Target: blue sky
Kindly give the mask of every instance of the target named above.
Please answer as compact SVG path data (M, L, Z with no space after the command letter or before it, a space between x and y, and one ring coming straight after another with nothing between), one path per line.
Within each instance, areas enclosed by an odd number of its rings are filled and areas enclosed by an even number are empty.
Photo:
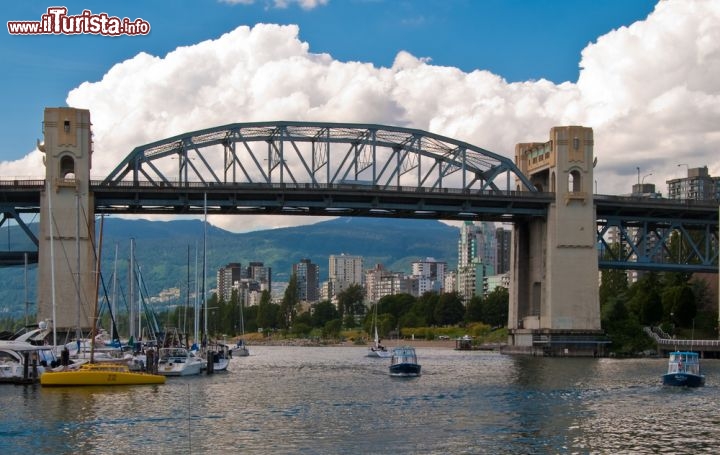
M6 31L0 35L0 55L4 84L0 97L3 107L0 122L3 141L0 160L15 160L31 151L40 135L43 107L65 105L68 92L86 81L99 81L112 66L143 52L162 57L179 46L189 46L208 39L214 39L238 26L260 23L299 24L299 38L308 43L312 53L329 53L335 60L368 62L380 67L390 66L398 52L404 50L418 57L429 57L434 65L456 67L467 72L477 69L488 70L512 83L544 78L554 82L577 81L581 49L604 33L645 18L654 8L655 0L419 0L415 1L379 0L333 0L308 10L291 1L284 9L264 0L248 4L230 4L214 0L140 1L82 1L48 2L26 0L19 2L4 2L1 14L3 21L38 20L49 6L67 6L69 14L80 14L83 9L118 17L141 18L151 23L151 33L146 36L109 37L88 35L12 36ZM554 26L552 21L560 21L561 27Z
M91 110L94 142L92 177L104 178L134 147L186 132L238 122L287 120L372 123L410 127L462 140L511 158L516 142L546 142L551 126L581 125L593 128L597 164L592 178L600 194L627 194L638 179L638 167L645 183L655 184L658 192L667 193L667 179L682 177L687 168L707 166L711 176L720 174L720 0L284 0L74 1L50 4L31 0L4 4L0 15L7 21L39 21L49 6L65 6L70 14L92 13L146 20L152 28L147 36L52 35L24 36L0 32L0 63L3 75L0 164L0 178L43 178L44 166L34 141L42 138L43 107L68 105ZM243 219L228 217L212 223L235 231L300 224L298 217Z

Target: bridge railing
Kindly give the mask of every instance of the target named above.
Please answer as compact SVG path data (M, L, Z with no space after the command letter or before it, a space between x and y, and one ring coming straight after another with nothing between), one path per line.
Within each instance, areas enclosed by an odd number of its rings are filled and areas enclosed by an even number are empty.
M45 179L35 179L31 180L19 179L15 179L11 180L0 180L0 187L30 188L44 187L45 183Z
M720 340L693 340L672 338L660 329L656 328L645 327L644 330L647 334L653 338L658 345L666 346L683 347L691 349L705 347L720 348Z
M210 190L255 189L322 190L328 189L337 190L347 189L352 190L364 190L406 192L436 194L452 194L475 195L489 197L516 197L531 198L539 200L547 200L554 199L554 193L533 193L526 191L506 191L478 190L458 188L435 188L406 186L374 185L366 183L339 183L335 184L319 183L225 183L192 181L188 182L173 181L169 182L131 181L121 181L108 184L99 180L91 180L91 188L107 190L114 188L128 189L132 188L145 189L186 189L199 190L206 189Z

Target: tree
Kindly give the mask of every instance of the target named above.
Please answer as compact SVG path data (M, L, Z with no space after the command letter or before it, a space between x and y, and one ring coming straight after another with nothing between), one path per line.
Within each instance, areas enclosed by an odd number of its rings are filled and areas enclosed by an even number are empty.
M421 325L435 325L434 313L440 297L438 292L428 291L418 298L410 311L420 318L417 322Z
M329 321L324 325L323 332L323 337L328 338L339 338L342 327L341 319L334 319Z
M636 316L640 324L647 325L655 324L661 321L663 316L663 310L661 296L659 290L661 286L658 274L653 271L644 275L632 286L631 291L632 296L629 302L629 308Z
M312 322L313 327L322 328L330 321L339 319L339 314L334 304L327 300L316 303L313 307Z
M290 278L289 282L284 294L281 305L281 314L282 320L280 321L283 329L288 329L291 325L296 313L296 307L299 302L299 293L297 281L297 276L294 272Z
M364 297L364 292L362 286L358 284L351 284L337 295L338 303L338 307L341 308L340 312L347 321L347 317L364 316L365 312Z
M599 299L601 305L608 301L609 297L614 297L626 294L628 290L628 281L626 272L624 270L616 269L609 269L601 271L601 282L599 290Z
M686 284L684 285L669 287L665 289L662 295L662 302L665 313L668 317L672 314L672 323L676 323L681 326L686 327L690 326L697 313L697 306L695 302L695 297L691 287Z
M473 296L467 304L464 319L466 323L477 322L483 321L483 307L484 303L482 297L478 296Z
M434 316L437 323L441 325L449 325L456 324L462 321L465 311L461 298L457 292L445 293L440 296L438 304L435 310L435 314Z
M509 293L507 289L502 287L496 287L484 300L482 305L483 311L482 310L483 322L484 322L492 326L506 326L508 321Z
M276 305L273 305L270 300L270 291L264 290L261 295L260 301L258 307L257 317L256 321L258 328L275 328L278 326L277 315Z

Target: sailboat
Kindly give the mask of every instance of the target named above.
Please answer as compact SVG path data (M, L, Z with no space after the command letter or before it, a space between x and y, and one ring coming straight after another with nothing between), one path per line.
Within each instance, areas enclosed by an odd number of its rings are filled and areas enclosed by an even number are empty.
M377 319L377 309L378 305L375 304L373 316L374 341L373 345L369 348L367 356L369 357L382 358L390 358L393 354L385 348L381 343L380 345L380 339L378 334Z
M96 363L94 359L95 335L98 317L97 296L102 239L103 218L101 217L100 231L101 235L96 262L96 293L93 323L90 336L91 342L90 361L77 367L69 368L62 368L45 371L40 377L40 385L45 386L98 386L163 384L166 380L165 376L145 372L131 371L127 363L112 363L108 362ZM52 233L51 235L51 249L52 247ZM147 363L151 365L152 361Z
M240 306L240 312L241 332L241 336L238 340L235 346L232 348L231 353L233 357L236 356L240 357L249 356L249 350L244 340L244 324L243 305L241 301Z

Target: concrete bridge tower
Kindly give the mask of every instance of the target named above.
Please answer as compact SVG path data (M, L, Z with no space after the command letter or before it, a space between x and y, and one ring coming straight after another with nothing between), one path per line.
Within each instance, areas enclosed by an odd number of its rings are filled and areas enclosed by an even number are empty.
M92 148L90 114L88 110L69 108L45 108L43 124L44 142L38 146L45 153L46 183L45 191L41 195L38 276L38 320L52 320L55 314L55 327L58 333L88 333L91 327L96 293L94 236L95 230L93 197L89 189ZM56 306L53 312L53 300Z
M556 196L549 208L547 219L531 219L515 223L511 248L511 275L509 321L509 343L515 351L561 355L588 355L599 354L604 345L601 328L598 288L598 261L596 245L596 220L593 199L593 130L577 125L551 128L549 141L544 143L522 143L515 146L515 163L540 191L553 192Z

